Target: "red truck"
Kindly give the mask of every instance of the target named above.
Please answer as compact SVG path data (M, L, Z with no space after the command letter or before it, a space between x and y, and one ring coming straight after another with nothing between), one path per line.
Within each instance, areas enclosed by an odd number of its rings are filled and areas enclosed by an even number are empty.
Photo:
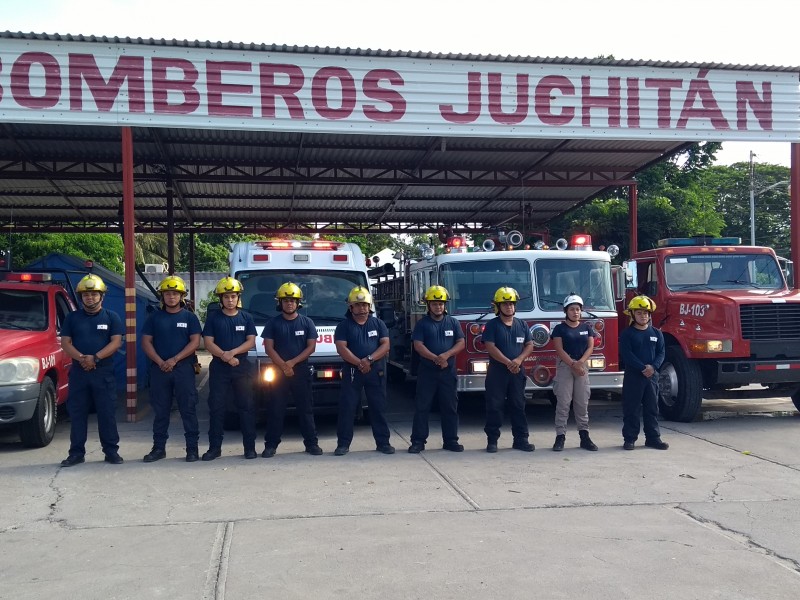
M44 447L50 443L55 433L58 407L66 401L70 358L61 350L60 337L61 325L69 312L76 310L75 305L64 288L52 282L50 273L14 273L0 273L0 424L17 424L23 445L27 447Z
M703 396L731 396L730 390L759 383L764 394L775 395L782 392L791 396L796 408L800 407L800 292L789 288L775 253L771 248L740 245L740 238L672 238L660 241L657 248L638 253L623 265L627 282L626 305L636 294L646 294L657 303L652 323L665 334L666 358L660 373L660 412L668 420L687 422L693 420L699 411ZM761 395L759 390L750 388L740 394L745 397ZM620 328L628 325L628 317L621 312L624 306L620 310Z

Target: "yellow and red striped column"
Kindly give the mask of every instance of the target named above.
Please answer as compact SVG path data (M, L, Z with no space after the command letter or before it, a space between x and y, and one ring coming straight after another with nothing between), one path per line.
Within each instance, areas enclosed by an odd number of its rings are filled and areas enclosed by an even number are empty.
M126 417L128 422L135 422L137 410L136 323L135 256L134 219L134 186L133 163L133 147L132 132L130 127L122 127L123 212L123 234L125 273L125 313L126 335Z

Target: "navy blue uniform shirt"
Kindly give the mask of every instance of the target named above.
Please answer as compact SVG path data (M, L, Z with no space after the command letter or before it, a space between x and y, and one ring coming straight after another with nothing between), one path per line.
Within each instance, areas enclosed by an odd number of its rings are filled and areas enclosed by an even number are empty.
M435 320L426 314L415 326L412 335L412 341L421 341L427 349L437 356L450 350L458 340L464 338L459 322L454 317L446 315L439 321ZM431 360L420 357L421 364L425 364L430 367L439 369ZM455 356L451 356L448 360L449 369L455 370Z
M563 322L554 327L551 338L561 337L562 341L562 346L565 352L574 360L579 360L587 350L588 346L588 341L590 337L600 338L591 324L587 322L580 323L577 327L571 327L567 324Z
M665 357L665 345L662 333L648 324L647 329L641 330L633 326L627 327L620 336L620 353L625 366L625 371L642 372L647 364L654 366L656 370L660 369Z
M253 318L250 314L240 309L235 316L228 316L221 310L208 311L203 336L209 336L214 338L214 343L224 351L232 350L245 343L248 336L257 334Z
M531 335L529 330L523 321L515 317L514 318L511 326L507 326L502 322L501 318L497 316L486 324L482 337L483 341L494 343L498 350L510 360L517 358L522 352L525 345L531 341ZM499 363L490 357L490 362Z
M122 321L118 314L102 307L99 313L89 314L82 310L75 311L68 314L64 322L61 333L62 336L71 338L74 347L84 355L94 355L108 344L114 335L124 335L125 331ZM111 357L106 357L99 362L98 366L112 363ZM73 359L73 364L79 365L79 361Z
M264 339L272 339L274 343L274 348L280 357L285 361L292 359L300 354L306 349L308 340L316 340L317 332L314 322L305 315L300 314L294 319L288 320L280 314L268 320L260 336Z
M143 327L142 334L152 336L153 346L156 352L162 359L167 360L179 354L189 342L192 335L201 334L201 327L198 317L190 311L184 308L176 313L170 313L163 309L155 311L149 315Z
M389 337L388 330L384 322L371 314L364 325L359 325L348 311L345 320L337 324L334 335L334 341L343 341L347 343L347 347L357 358L363 358L375 352L380 345L380 339Z

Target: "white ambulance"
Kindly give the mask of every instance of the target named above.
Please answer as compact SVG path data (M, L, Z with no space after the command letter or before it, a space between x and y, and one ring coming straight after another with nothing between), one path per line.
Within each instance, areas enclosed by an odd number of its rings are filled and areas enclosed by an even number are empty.
M360 248L352 243L315 240L272 240L268 241L240 242L233 245L230 257L230 274L243 284L242 307L254 317L258 334L255 350L251 351L258 366L258 377L256 387L256 400L260 408L269 400L270 384L274 379L274 368L264 349L261 333L267 320L278 315L276 293L281 284L291 282L299 286L304 294L300 312L314 321L318 335L316 349L308 361L312 370L315 412L335 411L337 407L343 362L335 350L334 333L337 324L345 318L348 309L346 299L351 289L356 286L369 287L366 260Z

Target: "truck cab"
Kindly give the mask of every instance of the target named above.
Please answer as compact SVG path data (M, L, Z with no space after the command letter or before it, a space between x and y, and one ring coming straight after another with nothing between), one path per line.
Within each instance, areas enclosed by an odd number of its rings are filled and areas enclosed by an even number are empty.
M740 245L739 238L672 238L660 241L657 248L639 253L625 265L627 283L626 304L636 294L645 294L657 304L652 323L664 333L667 357L660 373L660 411L669 420L691 421L699 411L703 395L754 384L774 389L786 389L800 409L800 399L797 390L800 385L800 292L789 288L778 260L771 248ZM621 327L627 326L630 319L620 311Z
M68 313L77 309L64 288L53 283L49 274L37 273L3 273L0 279L0 424L17 424L23 445L27 447L44 447L50 443L55 433L58 407L66 401L71 360L61 348L61 327Z

